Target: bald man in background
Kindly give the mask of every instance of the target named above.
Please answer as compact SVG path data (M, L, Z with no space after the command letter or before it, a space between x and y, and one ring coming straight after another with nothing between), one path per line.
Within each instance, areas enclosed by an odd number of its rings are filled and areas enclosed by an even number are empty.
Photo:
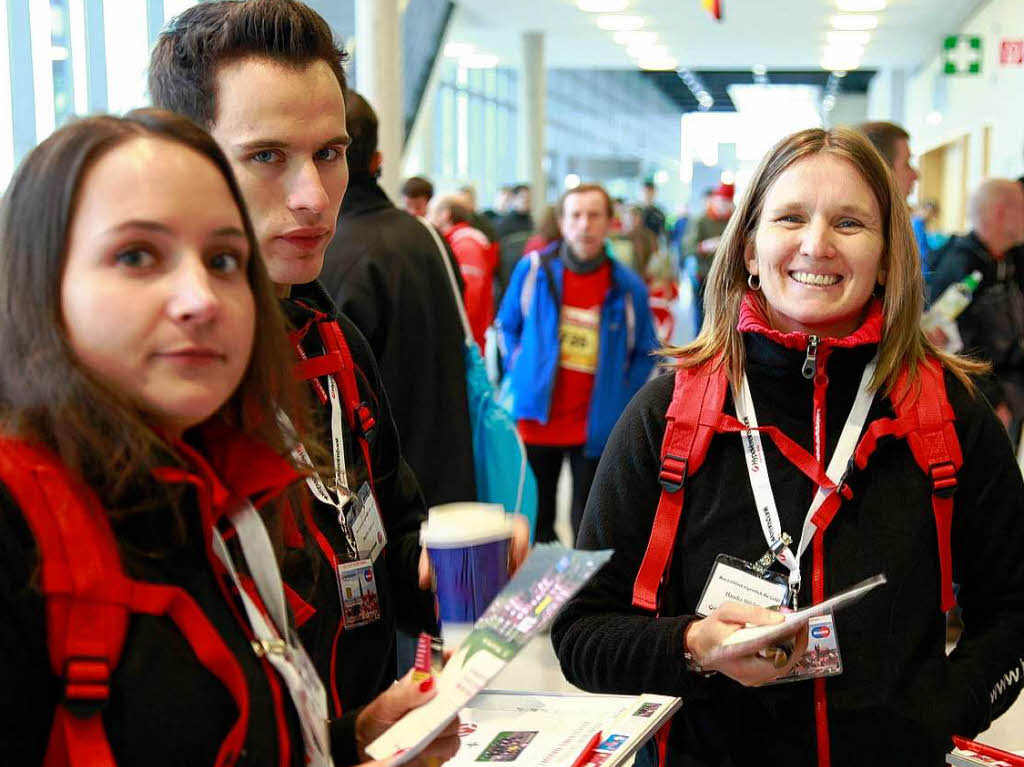
M964 345L964 353L993 363L993 375L982 383L981 387L1014 438L1024 413L1024 246L1024 188L1014 180L990 179L983 182L970 198L968 211L971 230L966 236L955 236L942 248L935 252L934 270L927 278L929 302L937 299L948 286L961 280L975 270L981 272L982 280L970 304L956 320Z

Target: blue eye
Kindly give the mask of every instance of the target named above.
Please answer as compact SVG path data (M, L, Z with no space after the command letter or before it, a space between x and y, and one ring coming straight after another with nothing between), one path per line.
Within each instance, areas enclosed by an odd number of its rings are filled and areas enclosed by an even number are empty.
M128 268L135 269L147 268L151 266L155 263L155 256L147 250L140 248L132 248L116 253L115 260L117 264Z
M268 164L275 161L276 157L275 152L271 150L262 150L253 154L251 159L258 163L264 164Z
M331 162L335 161L341 158L344 151L336 147L326 147L315 152L315 159L322 161Z

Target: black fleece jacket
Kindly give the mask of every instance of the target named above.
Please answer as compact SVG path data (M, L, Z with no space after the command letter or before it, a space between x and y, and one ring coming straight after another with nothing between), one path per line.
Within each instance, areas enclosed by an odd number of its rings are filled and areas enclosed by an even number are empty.
M476 500L475 472L465 377L465 339L450 283L436 244L422 223L394 206L372 177L353 177L340 210L336 234L326 253L321 282L338 307L366 336L378 364L390 401L405 458L417 476L428 506L450 502ZM442 238L443 247L459 281L459 270Z
M169 507L162 504L113 522L125 572L138 581L180 587L198 608L237 662L245 678L250 707L244 748L236 763L250 767L281 767L281 731L286 735L290 758L284 763L297 767L305 762L300 726L283 682L252 650L240 603L230 604L227 595L235 593L214 565L215 556L205 543L209 529L200 519L222 518L228 507L218 507L216 485L208 474L191 467L195 483L180 506L186 528L184 540ZM116 764L167 767L211 765L239 713L233 698L223 683L199 662L191 645L168 616L131 615L119 664L112 672L109 699L101 713ZM38 555L34 537L11 492L0 483L0 764L17 766L42 765L55 709L64 689L61 681L52 673L47 648L48 635L45 604L38 586ZM230 438L228 430L219 430L214 438L192 441L212 464L219 482L238 495L245 495L284 469L289 483L298 476L270 450ZM354 745L346 741L337 753L354 752ZM139 497L156 498L153 488ZM211 453L220 453L224 460L211 460ZM272 691L271 678L282 692Z
M952 554L966 631L951 656L945 654L937 540L928 482L902 439L882 442L864 470L851 475L852 499L844 502L825 534L824 585L826 596L880 571L888 574L889 583L835 616L844 671L826 682L832 764L941 765L953 733L972 737L1008 708L1019 693L1024 672L1024 485L1004 431L984 398L973 398L951 374L945 375L964 458L954 502ZM683 513L658 617L631 606L632 587L647 545L660 492L657 476L673 377L664 374L641 390L621 417L602 456L577 543L583 549L614 548L613 558L564 609L553 626L552 639L567 679L587 690L611 693L659 693L683 696L684 705L670 729L669 765L747 765L784 759L788 765L812 765L816 760L812 683L802 682L752 689L719 675L707 679L686 671L682 658L683 636L716 556L723 553L755 561L765 550L738 434L716 435L703 465L688 481ZM744 333L748 376L760 425L775 425L811 452L812 382L802 376L807 336L786 336L790 348L758 331ZM827 361L826 455L834 451L864 368L876 350L874 343L833 350ZM815 487L764 439L768 467L784 530L797 537ZM877 395L868 420L894 415L889 400ZM810 574L812 544L802 562ZM724 411L735 414L731 398L727 395Z
M414 474L403 458L386 393L371 351L360 331L337 310L317 282L293 287L291 294L282 304L293 326L301 328L320 313L336 319L352 354L360 396L373 413L377 424L368 438L374 490L389 542L374 567L382 618L372 623L347 629L343 627L337 578L315 540L304 541L306 551L317 551L318 567L308 568L299 557L296 566L286 568L285 581L308 605L293 605L302 639L326 685L336 715L338 702L344 715L335 725L335 742L346 740L338 735L337 728L348 728L355 712L392 684L396 674L395 625L408 633L437 632L433 591L418 588L419 529L426 516L425 504ZM349 561L336 509L311 498L314 521L342 563ZM360 444L345 426L345 452L349 487L356 492L370 476ZM303 340L303 349L310 359L324 353L317 330L312 327ZM325 437L329 432L329 404L315 410ZM338 701L333 700L332 683L337 691ZM354 753L343 763L353 763Z

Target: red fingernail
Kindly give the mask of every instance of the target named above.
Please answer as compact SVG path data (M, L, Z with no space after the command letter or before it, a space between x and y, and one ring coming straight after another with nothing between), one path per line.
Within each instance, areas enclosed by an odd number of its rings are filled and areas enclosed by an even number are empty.
M433 688L434 682L433 676L421 682L419 688L420 692L424 693L428 692Z

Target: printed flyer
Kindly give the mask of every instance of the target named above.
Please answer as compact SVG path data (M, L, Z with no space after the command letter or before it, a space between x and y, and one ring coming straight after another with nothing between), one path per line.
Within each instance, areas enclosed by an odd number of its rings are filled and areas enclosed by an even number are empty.
M486 762L514 762L516 767L570 767L591 764L612 767L629 759L643 743L663 725L680 704L680 698L652 695L630 696L595 695L582 693L559 694L489 691L478 694L460 713L460 751L446 764L452 767L468 767Z
M437 677L438 695L429 703L409 713L366 748L375 760L394 756L393 765L399 765L413 758L442 731L490 680L509 663L528 641L550 622L561 608L610 557L611 551L578 551L554 543L537 545L515 576L493 601ZM517 736L508 741L495 744L494 753L509 753L526 748L530 743Z

